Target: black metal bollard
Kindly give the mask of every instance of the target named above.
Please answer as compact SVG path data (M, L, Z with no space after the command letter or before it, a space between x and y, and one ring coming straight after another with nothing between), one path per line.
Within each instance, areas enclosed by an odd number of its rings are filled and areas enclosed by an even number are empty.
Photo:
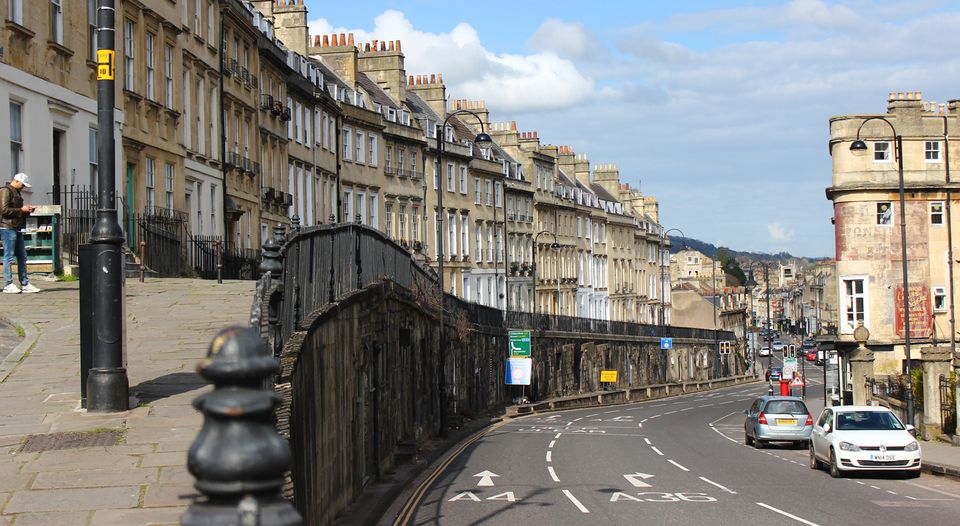
M272 280L280 280L283 270L283 259L279 244L272 239L267 239L262 246L262 256L259 268L259 272L261 276L266 272L270 272Z
M289 446L277 433L273 420L274 409L280 404L280 396L263 388L264 381L280 368L255 330L235 325L220 331L212 341L206 358L198 367L199 374L216 386L214 390L195 399L192 405L204 414L204 425L189 450L187 465L190 472L197 480L195 486L206 498L191 505L180 519L183 526L236 525L245 526L300 526L302 519L291 503L281 496L283 477L291 462Z
M291 219L292 231L295 233L299 233L301 230L301 219L299 215L295 214Z
M273 228L274 239L277 244L282 248L286 242L286 226L282 224L278 224Z

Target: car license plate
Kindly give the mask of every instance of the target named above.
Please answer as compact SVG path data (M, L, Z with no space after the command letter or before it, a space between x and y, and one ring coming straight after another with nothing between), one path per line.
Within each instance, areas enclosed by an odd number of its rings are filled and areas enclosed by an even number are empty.
M797 423L797 419L778 419L780 418L776 419L776 423L779 425L796 425Z
M895 456L891 454L872 454L870 457L871 460L876 461L891 461L895 460Z

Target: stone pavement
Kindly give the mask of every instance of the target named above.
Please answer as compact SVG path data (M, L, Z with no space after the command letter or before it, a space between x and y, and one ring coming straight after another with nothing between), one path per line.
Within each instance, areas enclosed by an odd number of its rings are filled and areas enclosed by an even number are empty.
M88 414L80 408L78 282L38 283L44 290L40 294L3 295L0 299L0 316L23 327L26 338L0 366L0 526L49 525L65 526L174 525L196 492L186 466L186 452L200 428L202 417L189 405L196 396L208 389L194 371L216 331L230 324L247 323L255 282L217 282L185 279L149 279L144 284L128 279L126 286L127 367L132 396L136 396L136 407L120 414ZM72 437L103 442L120 435L117 445L62 448L66 444L52 442L24 448L28 435L62 436L50 433L83 432Z

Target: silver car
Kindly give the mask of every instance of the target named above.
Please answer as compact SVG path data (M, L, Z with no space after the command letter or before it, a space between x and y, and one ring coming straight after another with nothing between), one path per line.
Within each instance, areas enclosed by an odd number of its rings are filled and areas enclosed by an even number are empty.
M745 443L759 449L769 442L791 442L800 447L805 447L810 439L813 428L813 421L812 416L801 398L784 396L764 396L755 400L745 412L746 416L744 425L745 433Z

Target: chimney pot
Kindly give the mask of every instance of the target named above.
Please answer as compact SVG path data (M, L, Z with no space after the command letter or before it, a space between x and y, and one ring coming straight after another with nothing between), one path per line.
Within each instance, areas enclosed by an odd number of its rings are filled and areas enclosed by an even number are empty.
M322 40L322 46L325 47L329 46L329 36L327 35L323 35Z
M443 80L442 73L441 73L437 75L438 83L443 84Z
M398 40L396 42L396 50L397 52L401 52L401 42L402 41Z
M394 51L395 49L395 41L390 41L389 44L389 51Z
M370 43L366 43L365 46L365 52L370 52L371 50L371 45Z
M319 47L320 45L320 37L319 35L315 35L314 40L314 47Z
M408 85L414 85L415 83L415 78L413 75L409 75L408 80Z
M517 129L516 121L511 121L510 123L510 127L511 131L516 131Z
M538 133L539 132L535 131L533 133L533 138L538 138Z
M435 84L436 82L436 74L431 74L430 77L430 84Z
M351 46L355 46L355 42L354 35L353 33L350 33L348 37L348 43L347 45Z
M372 42L372 49L375 53L377 50L378 39L373 39Z

